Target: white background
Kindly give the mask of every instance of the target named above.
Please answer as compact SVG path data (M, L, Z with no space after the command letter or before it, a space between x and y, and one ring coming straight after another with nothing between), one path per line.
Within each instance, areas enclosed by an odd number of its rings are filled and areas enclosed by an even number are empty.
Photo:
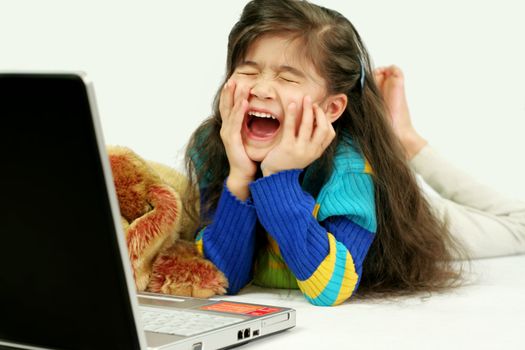
M0 0L0 70L36 69L41 70L83 70L94 80L106 143L128 146L145 158L180 167L180 155L192 131L211 111L212 99L224 75L227 34L239 15L246 1L76 1ZM415 125L441 153L481 180L508 194L525 200L525 136L525 26L523 5L520 0L480 1L367 1L319 0L319 4L338 10L354 23L365 42L377 66L395 63L404 69L407 81L407 93Z

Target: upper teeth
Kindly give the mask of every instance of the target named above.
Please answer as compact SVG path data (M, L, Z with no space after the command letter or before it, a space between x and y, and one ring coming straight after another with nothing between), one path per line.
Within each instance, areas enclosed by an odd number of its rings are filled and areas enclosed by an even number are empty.
M247 113L253 116L263 118L267 118L276 119L276 117L268 113L259 112L251 111Z

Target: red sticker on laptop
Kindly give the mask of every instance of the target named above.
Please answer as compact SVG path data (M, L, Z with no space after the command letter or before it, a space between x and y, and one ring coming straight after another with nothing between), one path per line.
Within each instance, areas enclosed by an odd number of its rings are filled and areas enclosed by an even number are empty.
M220 302L210 305L200 307L200 309L221 312L240 314L248 315L253 316L261 316L273 313L282 310L278 308L259 305L228 302L224 301L225 302Z

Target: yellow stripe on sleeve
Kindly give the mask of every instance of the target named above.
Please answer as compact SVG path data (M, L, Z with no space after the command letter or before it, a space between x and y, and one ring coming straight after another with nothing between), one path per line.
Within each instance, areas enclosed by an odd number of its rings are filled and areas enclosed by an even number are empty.
M310 277L304 281L298 280L298 285L309 301L315 305L336 305L341 303L350 297L357 283L358 278L352 258L347 249L342 243L336 241L332 234L328 232L329 246L329 253Z
M367 174L374 175L373 170L369 162L365 158L365 163L363 172Z
M203 239L204 227L197 235L195 242L195 245L197 249L201 256L204 256L203 247Z

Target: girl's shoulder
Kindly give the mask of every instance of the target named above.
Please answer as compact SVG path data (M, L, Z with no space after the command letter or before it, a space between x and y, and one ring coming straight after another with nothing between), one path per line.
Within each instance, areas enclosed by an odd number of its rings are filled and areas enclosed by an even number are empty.
M345 182L345 178L351 177L360 174L372 174L371 168L359 148L350 136L346 135L344 139L340 140L335 152L329 172L326 177L320 179L318 173L323 170L322 165L318 164L308 167L305 172L302 185L305 190L313 194L318 194L321 188L326 192L331 190L338 191L342 181Z
M321 189L316 199L318 210L318 220L322 221L331 216L343 216L371 232L375 232L377 227L375 213L374 185L370 166L356 144L350 139L348 139L338 145L334 159L334 165L332 173Z
M335 152L332 176L351 173L364 173L371 174L372 172L370 165L359 148L352 139L351 137L347 136L340 143L337 147Z

